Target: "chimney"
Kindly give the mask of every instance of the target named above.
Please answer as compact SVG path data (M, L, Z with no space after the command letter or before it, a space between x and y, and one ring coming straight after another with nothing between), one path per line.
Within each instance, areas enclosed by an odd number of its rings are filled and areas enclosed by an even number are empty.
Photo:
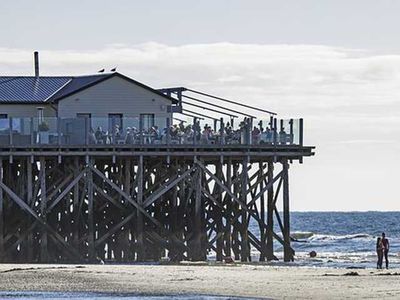
M34 53L34 65L35 77L38 78L39 78L39 53L40 52L36 51Z

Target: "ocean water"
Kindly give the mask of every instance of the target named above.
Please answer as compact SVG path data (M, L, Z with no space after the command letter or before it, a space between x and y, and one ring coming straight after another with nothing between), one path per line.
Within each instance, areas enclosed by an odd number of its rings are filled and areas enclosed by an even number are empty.
M400 268L400 212L291 212L291 236L300 242L292 242L292 246L296 252L296 265L329 267L352 268L375 268L377 259L375 250L377 237L384 231L390 243L390 250L389 255L390 267ZM317 251L317 258L311 258L308 256L310 251ZM277 252L282 251L282 247L275 243ZM282 257L282 253L278 253L277 257ZM258 227L255 223L251 225Z
M0 291L0 299L29 299L33 300L40 299L49 299L56 300L60 299L79 300L77 299L94 300L96 299L107 300L123 299L130 300L236 300L253 299L255 298L228 297L221 296L195 295L158 295L153 296L139 295L129 294L107 293L83 292L34 292L36 291L28 292Z

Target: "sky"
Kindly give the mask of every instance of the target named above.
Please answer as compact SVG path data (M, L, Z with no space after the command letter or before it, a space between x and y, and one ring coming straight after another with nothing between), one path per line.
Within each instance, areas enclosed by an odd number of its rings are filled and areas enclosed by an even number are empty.
M118 71L153 87L182 86L207 92L277 112L283 118L305 118L305 144L316 146L316 156L305 160L303 165L292 164L290 176L291 210L307 211L400 210L397 173L400 169L400 40L398 32L400 25L400 1L340 0L311 1L225 0L182 1L72 0L67 2L44 0L31 1L1 0L0 5L0 75L29 75L33 73L32 51L40 50L41 75L92 74L103 68L118 67ZM258 114L261 119L267 116Z

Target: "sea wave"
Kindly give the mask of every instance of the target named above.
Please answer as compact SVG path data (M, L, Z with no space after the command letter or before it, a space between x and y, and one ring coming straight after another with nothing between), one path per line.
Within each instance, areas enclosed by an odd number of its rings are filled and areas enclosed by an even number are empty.
M312 232L304 232L298 231L300 232L293 232L291 233L291 237L296 240L301 240L308 239L314 236L314 233Z
M314 234L308 239L312 241L331 240L342 240L361 239L373 239L375 238L371 235L364 233L356 233L358 234L340 235L330 235L318 234Z

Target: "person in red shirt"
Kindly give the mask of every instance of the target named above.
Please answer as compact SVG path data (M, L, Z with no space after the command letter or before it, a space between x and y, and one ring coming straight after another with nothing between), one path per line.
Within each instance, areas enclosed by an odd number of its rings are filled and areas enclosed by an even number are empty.
M381 240L383 251L384 256L386 265L386 269L388 269L389 265L388 257L389 247L389 240L386 238L385 233L382 233L382 238Z

